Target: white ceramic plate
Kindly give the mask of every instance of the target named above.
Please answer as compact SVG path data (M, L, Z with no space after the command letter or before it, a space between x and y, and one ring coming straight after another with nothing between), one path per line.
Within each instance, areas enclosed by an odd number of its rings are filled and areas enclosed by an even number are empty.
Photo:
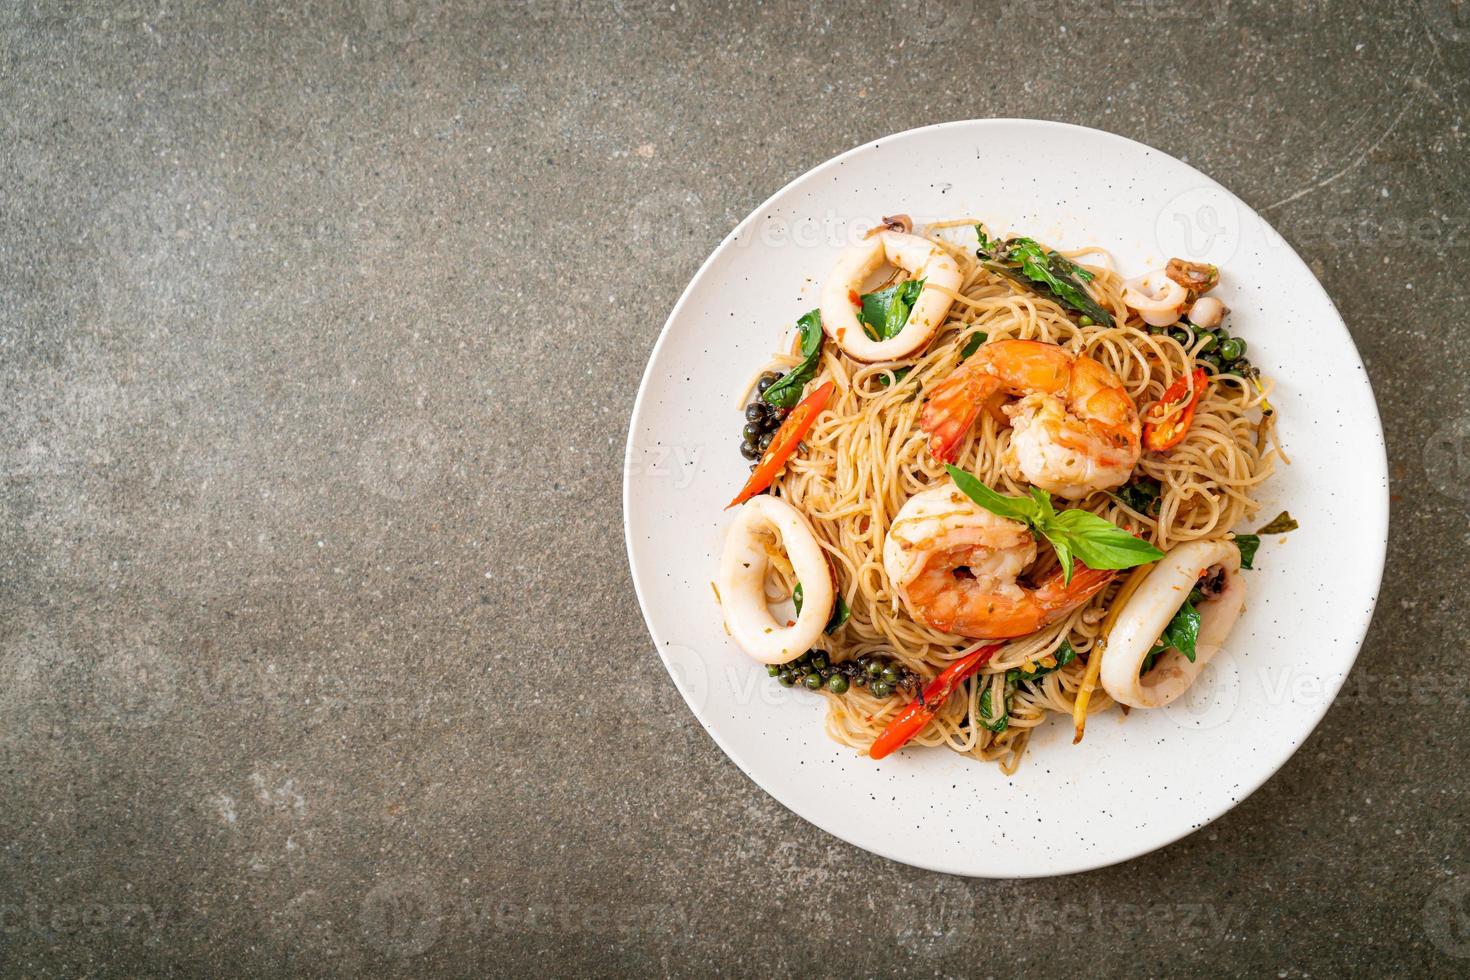
M1155 149L1100 131L1040 121L980 119L913 130L856 148L795 179L740 223L712 254L681 297L655 346L636 401L627 448L624 497L627 547L637 594L660 655L696 717L743 772L795 813L856 846L923 868L983 877L1040 876L1087 870L1144 854L1206 825L1251 793L1282 765L1319 722L1355 660L1373 609L1385 557L1388 507L1385 450L1375 403L1357 350L1326 294L1292 249L1243 202L1201 173ZM908 213L918 222L970 216L1065 247L1104 245L1129 276L1176 256L1219 263L1232 332L1249 340L1251 360L1276 379L1281 438L1292 460L1264 489L1264 518L1288 507L1303 526L1286 538L1264 540L1250 582L1248 609L1224 650L1185 699L1164 710L1093 716L1081 746L1071 746L1069 722L1059 716L1038 731L1016 775L941 749L911 749L876 763L825 737L821 698L780 687L726 637L711 585L729 516L722 508L749 474L737 447L742 420L735 397L752 372L787 341L797 316L815 306L819 285L845 243L883 214Z

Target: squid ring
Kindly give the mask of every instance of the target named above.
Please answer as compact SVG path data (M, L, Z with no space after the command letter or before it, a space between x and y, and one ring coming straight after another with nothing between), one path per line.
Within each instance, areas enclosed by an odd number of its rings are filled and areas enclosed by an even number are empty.
M1184 286L1168 278L1164 270L1160 269L1145 274L1126 283L1123 298L1125 304L1139 313L1145 323L1154 326L1168 326L1178 321L1182 308L1190 297Z
M825 555L805 517L788 503L768 495L759 495L744 503L727 535L719 573L719 594L727 628L734 639L751 657L765 664L782 664L800 657L820 639L831 615L835 599L832 577ZM794 625L784 626L775 620L768 607L764 586L770 560L766 548L767 542L762 532L774 532L786 551L802 589L803 604Z
M821 294L820 314L824 331L850 358L869 363L893 360L909 356L927 345L949 312L953 300L940 290L958 291L963 279L956 260L939 246L919 236L895 231L883 231L846 250L829 275ZM857 316L864 281L886 261L925 283L900 333L884 341L869 338Z
M1240 551L1232 540L1190 542L1174 548L1161 559L1129 600L1108 635L1100 673L1101 684L1113 700L1135 708L1160 708L1181 696L1217 652L1243 609L1246 583L1240 573ZM1204 573L1216 565L1224 568L1224 590L1198 605L1201 621L1193 663L1172 647L1161 654L1148 672L1139 677L1146 656Z

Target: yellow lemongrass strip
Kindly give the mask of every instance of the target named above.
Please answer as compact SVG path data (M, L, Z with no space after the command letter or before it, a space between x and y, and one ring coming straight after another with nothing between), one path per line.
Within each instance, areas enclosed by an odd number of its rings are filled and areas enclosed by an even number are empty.
M1123 584L1114 600L1102 624L1088 662L1086 673L1073 708L1074 732L1074 745L1082 740L1086 722L1088 704L1096 688L1105 651L1107 635L1129 599L1146 578L1154 563L1149 563L1135 568Z

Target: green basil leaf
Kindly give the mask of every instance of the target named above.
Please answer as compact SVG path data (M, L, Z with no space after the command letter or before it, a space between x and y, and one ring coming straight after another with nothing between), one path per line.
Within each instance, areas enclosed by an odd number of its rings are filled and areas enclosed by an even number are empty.
M1053 673L1074 661L1078 655L1068 641L1063 641L1062 645L1050 655L1055 659L1055 664L1051 666L1044 666L1038 663L1032 671L1021 668L1015 668L1007 672L1008 681L1032 681Z
M1040 519L1045 520L1055 517L1055 511L1051 502L1050 493L1042 488L1033 486L1028 489L1028 493L1037 504L1037 512Z
M999 734L1005 731L1008 726L1009 702L1009 697L1003 697L1003 711L998 719L993 719L991 692L993 686L989 682L981 695L979 702L980 717L976 721L981 725L993 733Z
M983 224L977 223L975 229L979 245L977 252L981 258L992 258L999 245L998 241L990 238Z
M879 384L884 387L901 383L906 376L912 371L912 365L892 370L892 380L891 382L888 374L880 374L878 377Z
M1299 524L1287 511L1283 511L1254 534L1235 534L1234 540L1240 552L1242 569L1253 569L1253 562L1263 535L1287 533L1298 528Z
M828 634L832 634L849 620L851 611L845 599L841 594L837 594L835 598L833 612L824 631Z
M901 332L923 288L924 280L907 280L861 297L861 308L858 314L859 321L870 338L879 341L893 338Z
M1163 552L1112 523L1089 512L1078 509L1069 509L1061 512L1039 529L1050 539L1053 534L1066 537L1075 556L1091 569L1120 569L1133 567L1155 561L1163 557Z
M771 385L762 396L767 403L780 408L792 408L798 403L805 385L815 376L819 362L823 336L819 311L811 310L797 321L803 357L802 361Z
M1152 478L1140 475L1136 477L1119 489L1113 496L1139 514L1147 516L1157 516L1161 506L1161 482Z
M847 622L851 615L851 611L844 597L840 593L835 596L833 611L824 630L827 634L831 634ZM804 599L803 588L799 582L793 590L792 597L796 614L800 615Z
M1052 524L1044 523L1039 526L1040 533L1052 545L1064 575L1064 585L1069 585L1074 573L1075 557L1071 540L1066 534L1056 529Z
M1038 504L1031 497L1011 497L1000 494L987 486L971 474L957 467L946 464L946 470L962 492L978 505L1000 516L1034 525L1039 516Z
M1192 663L1196 658L1196 645L1201 623L1201 615L1187 599L1165 629L1162 640L1185 656Z
M1019 237L1000 242L990 238L978 224L976 230L980 244L976 252L987 268L1074 312L1105 326L1113 326L1112 315L1095 301L1082 284L1095 278L1087 270L1030 238Z
M1234 541L1240 551L1241 568L1246 569L1253 569L1253 560L1260 544L1260 536L1253 534L1235 534Z
M1076 263L1054 251L1048 253L1050 259L1053 266L1059 273L1069 275L1083 282L1090 282L1096 277L1092 273Z
M1283 534L1299 528L1299 523L1286 511L1284 511L1258 530L1258 535Z
M1169 649L1169 645L1161 641L1156 641L1146 656L1140 667L1139 676L1142 677L1153 667L1158 657Z
M964 361L974 354L988 339L988 334L983 331L977 331L971 335L961 349L960 360Z
M1080 509L1070 509L1055 513L1048 492L1032 486L1028 497L1009 497L994 491L972 475L952 465L946 465L947 471L961 491L978 505L1000 516L1024 522L1048 541L1056 552L1064 572L1064 582L1069 585L1076 559L1093 569L1122 569L1148 563L1163 557L1162 552L1107 520Z
M1011 255L1020 257L1022 272L1034 282L1044 284L1064 306L1078 313L1089 316L1095 321L1106 326L1112 326L1112 316L1094 300L1076 278L1076 272L1082 272L1088 281L1093 278L1078 266L1053 251L1049 251L1032 239L1022 238L1011 240Z

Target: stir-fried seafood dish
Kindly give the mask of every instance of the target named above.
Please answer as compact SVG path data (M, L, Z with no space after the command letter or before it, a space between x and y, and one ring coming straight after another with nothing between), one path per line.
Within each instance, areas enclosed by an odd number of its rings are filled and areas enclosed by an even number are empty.
M940 746L1016 769L1032 731L1052 713L1070 716L1076 742L1093 711L1157 709L1180 697L1220 652L1247 601L1249 575L1261 539L1296 527L1285 512L1259 528L1258 490L1285 458L1278 441L1268 381L1227 326L1229 277L1212 265L1181 260L1125 280L1101 250L1059 251L1023 235L997 237L975 220L940 222L919 230L901 214L887 218L840 256L785 352L775 354L741 395L744 414L740 451L750 463L750 478L734 497L715 588L728 635L782 686L805 688L826 700L828 734L877 760L907 745Z

